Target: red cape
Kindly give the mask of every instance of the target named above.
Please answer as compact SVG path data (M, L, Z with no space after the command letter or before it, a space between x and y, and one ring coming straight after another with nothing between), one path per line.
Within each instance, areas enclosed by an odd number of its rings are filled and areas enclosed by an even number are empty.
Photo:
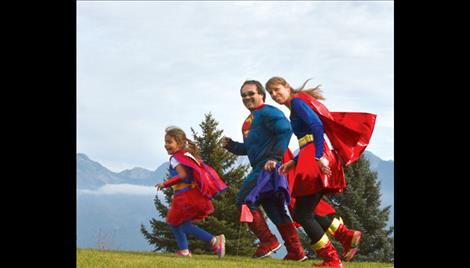
M325 132L334 148L331 152L327 145L325 151L327 158L333 158L333 154L338 155L343 161L344 165L349 165L354 162L357 161L369 143L375 124L376 118L376 114L349 112L329 112L327 108L313 97L307 93L303 92L299 92L292 97L302 99L312 110L318 114L324 126ZM322 199L314 209L314 213L320 216L331 214L336 212L334 208ZM289 191L292 193L295 177L295 168L289 172L287 176L289 184ZM293 159L293 154L288 148L283 157L283 163ZM295 203L295 198L291 198L289 207L291 214Z
M317 205L314 209L313 211L316 215L323 216L330 214L332 214L336 212L334 208L324 200L320 199L319 203ZM292 216L294 206L295 204L295 199L296 198L292 197L292 192L294 183L295 175L295 168L292 168L287 175L287 178L289 186L289 191L291 195L291 200L289 204L287 204ZM285 153L282 160L282 163L285 163L293 159L294 157L292 153L289 148L288 148ZM295 222L296 227L300 227L300 225L299 224Z
M327 108L313 97L307 93L303 92L299 92L292 97L294 98L298 98L302 100L319 115L324 127L324 130L334 149L341 158L346 166L358 160L361 155L369 143L375 124L376 118L376 114L351 112L329 112Z
M227 189L228 187L213 168L203 162L202 160L194 158L192 155L183 150L181 150L172 155L183 165L189 167L193 170L193 176L198 187L201 193L208 198L211 199L218 193Z

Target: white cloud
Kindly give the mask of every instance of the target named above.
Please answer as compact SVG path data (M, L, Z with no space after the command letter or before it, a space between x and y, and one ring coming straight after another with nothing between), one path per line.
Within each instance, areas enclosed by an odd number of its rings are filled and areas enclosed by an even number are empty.
M161 191L157 191L155 187L151 186L144 186L128 184L106 184L101 187L95 190L83 189L77 189L77 193L80 194L103 195L114 195L118 194L135 195L145 195L154 196L157 194L161 197L163 197L163 193Z

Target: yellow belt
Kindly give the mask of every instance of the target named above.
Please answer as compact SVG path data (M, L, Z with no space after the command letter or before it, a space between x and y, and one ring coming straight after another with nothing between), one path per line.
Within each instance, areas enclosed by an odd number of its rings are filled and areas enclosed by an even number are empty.
M173 185L173 190L180 190L189 186L190 188L194 188L197 186L193 183L181 183L179 184Z
M304 136L298 140L299 144L299 147L301 147L309 142L313 142L314 140L314 138L312 134L308 134Z

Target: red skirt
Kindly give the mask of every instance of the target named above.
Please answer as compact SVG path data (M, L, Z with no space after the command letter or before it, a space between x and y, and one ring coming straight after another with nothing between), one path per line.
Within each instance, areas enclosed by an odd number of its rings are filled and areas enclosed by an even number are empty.
M328 176L322 173L318 164L314 158L315 152L315 147L313 143L309 143L300 150L297 164L295 170L294 184L292 192L292 196L296 197L301 196L310 195L323 190L325 194L332 194L342 192L346 186L343 168L335 152L330 150L326 142L324 144L324 156L328 159L329 163L328 165L332 171L332 175Z
M166 218L166 222L171 225L179 225L188 220L192 220L192 222L196 222L204 219L214 212L214 208L212 202L207 198L202 195L199 190L194 188L188 190L184 192L178 193L174 195L169 209Z

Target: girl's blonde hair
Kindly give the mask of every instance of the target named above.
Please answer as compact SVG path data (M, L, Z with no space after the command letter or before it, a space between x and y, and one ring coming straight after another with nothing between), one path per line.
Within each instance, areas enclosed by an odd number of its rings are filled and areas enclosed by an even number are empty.
M165 135L167 135L174 138L178 145L184 145L183 149L187 151L193 155L194 157L199 158L199 153L196 144L192 141L187 138L185 132L180 128L174 126L170 126L165 129Z
M280 84L281 85L287 87L291 89L291 93L292 95L297 93L301 91L303 91L307 93L316 99L321 100L325 100L325 98L322 94L322 90L320 89L320 85L315 86L317 87L305 89L304 88L307 83L311 78L306 80L300 88L294 89L290 86L290 85L284 78L276 76L274 76L268 80L265 87L268 92L271 93L272 91L272 87Z

